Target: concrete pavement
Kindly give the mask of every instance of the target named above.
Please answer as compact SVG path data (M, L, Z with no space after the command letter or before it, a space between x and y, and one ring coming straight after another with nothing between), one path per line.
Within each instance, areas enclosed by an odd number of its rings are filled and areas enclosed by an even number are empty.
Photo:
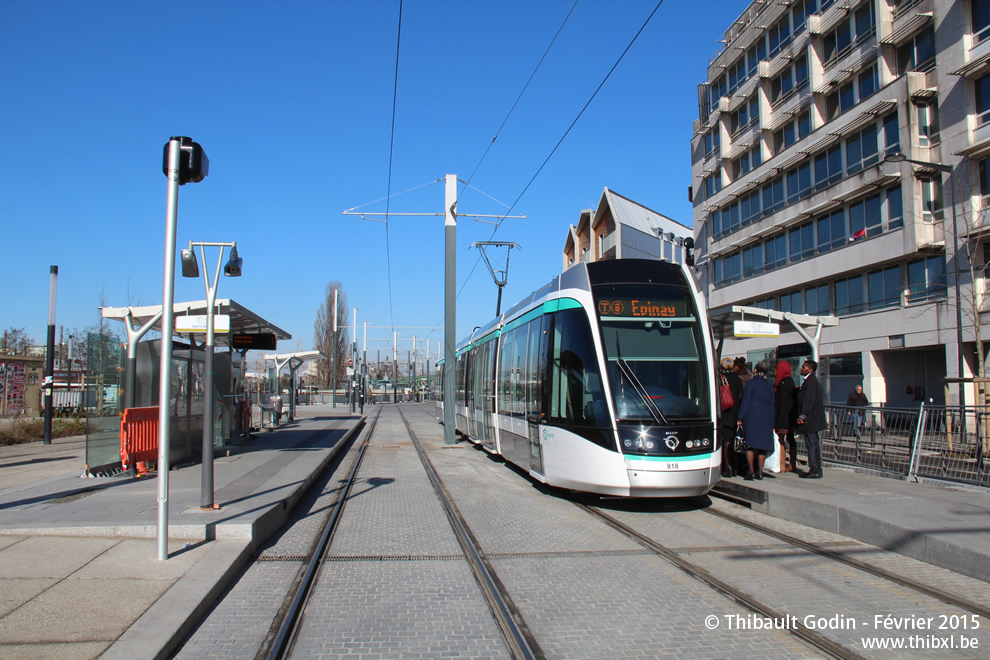
M165 657L236 575L255 550L284 524L295 504L321 469L360 427L360 416L351 416L347 407L303 406L295 421L274 431L254 434L256 438L216 457L214 471L215 511L200 510L201 465L180 465L169 473L169 559L157 560L158 483L155 477L135 479L126 474L108 478L81 478L84 466L84 437L58 439L48 446L37 443L0 448L0 657L9 658Z

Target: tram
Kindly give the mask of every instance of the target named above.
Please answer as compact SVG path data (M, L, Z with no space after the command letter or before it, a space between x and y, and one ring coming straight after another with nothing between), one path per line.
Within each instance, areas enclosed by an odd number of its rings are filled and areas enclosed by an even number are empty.
M455 418L457 431L485 449L526 470L536 480L558 488L623 497L686 497L706 494L720 478L721 451L717 443L713 345L704 300L686 266L668 261L621 259L577 264L460 343L456 350ZM440 396L436 414L443 423L443 402ZM442 379L443 360L437 368Z

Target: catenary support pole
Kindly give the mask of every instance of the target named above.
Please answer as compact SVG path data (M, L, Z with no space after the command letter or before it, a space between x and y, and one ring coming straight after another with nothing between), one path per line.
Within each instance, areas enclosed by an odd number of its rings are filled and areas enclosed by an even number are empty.
M445 185L445 277L444 350L444 389L443 393L444 409L444 445L455 445L455 416L454 412L455 386L456 318L456 217L457 183L456 174L447 174Z

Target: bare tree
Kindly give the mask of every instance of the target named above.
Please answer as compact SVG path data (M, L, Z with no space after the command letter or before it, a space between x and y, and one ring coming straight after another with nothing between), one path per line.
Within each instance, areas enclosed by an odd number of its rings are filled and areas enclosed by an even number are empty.
M29 337L25 328L16 328L12 327L3 331L2 339L0 339L0 353L18 355L27 353L29 347L36 343Z
M327 388L332 387L334 380L332 370L336 370L336 382L339 383L346 379L346 359L349 340L347 331L348 323L348 312L347 297L339 281L330 281L326 286L324 299L319 308L314 326L314 347L328 358L318 361L318 380ZM334 305L336 291L336 331L334 327Z

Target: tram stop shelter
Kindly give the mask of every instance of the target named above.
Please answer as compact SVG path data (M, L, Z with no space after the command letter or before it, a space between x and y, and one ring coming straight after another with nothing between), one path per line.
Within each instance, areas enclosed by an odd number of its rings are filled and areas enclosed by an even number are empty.
M278 382L278 375L284 365L288 365L290 370L290 401L289 414L288 418L290 421L294 418L296 410L296 381L295 376L296 372L301 365L310 360L323 359L327 359L327 356L318 351L305 351L283 354L267 354L263 356L265 360L272 360L275 364L275 378Z
M779 326L775 332L771 326L777 323L786 322L808 343L813 361L819 362L822 330L826 327L834 327L839 325L839 319L834 316L818 316L793 313L755 307L733 305L712 309L708 312L717 344L716 350L717 358L721 358L721 350L726 334L726 329L731 329L731 336L744 337L772 337L779 336Z
M230 299L217 299L213 311L215 324L214 347L227 347L231 352L215 354L214 363L213 395L220 402L219 417L213 420L215 427L214 442L222 444L225 439L246 431L242 411L246 404L245 381L245 355L250 349L270 350L276 347L278 341L292 339L291 335L258 314ZM171 426L170 438L170 455L172 463L198 456L201 443L195 439L203 429L204 374L208 305L206 300L174 303L175 337L189 343L173 342L172 364L176 377L168 401L173 416L182 422ZM126 357L124 364L124 387L121 393L121 410L138 407L159 406L163 400L158 391L159 384L161 340L140 341L150 330L161 332L162 305L100 308L102 317L123 322L127 334ZM119 441L119 423L115 436L93 445L110 445ZM102 465L102 459L88 461L89 465ZM91 443L87 437L87 449Z

